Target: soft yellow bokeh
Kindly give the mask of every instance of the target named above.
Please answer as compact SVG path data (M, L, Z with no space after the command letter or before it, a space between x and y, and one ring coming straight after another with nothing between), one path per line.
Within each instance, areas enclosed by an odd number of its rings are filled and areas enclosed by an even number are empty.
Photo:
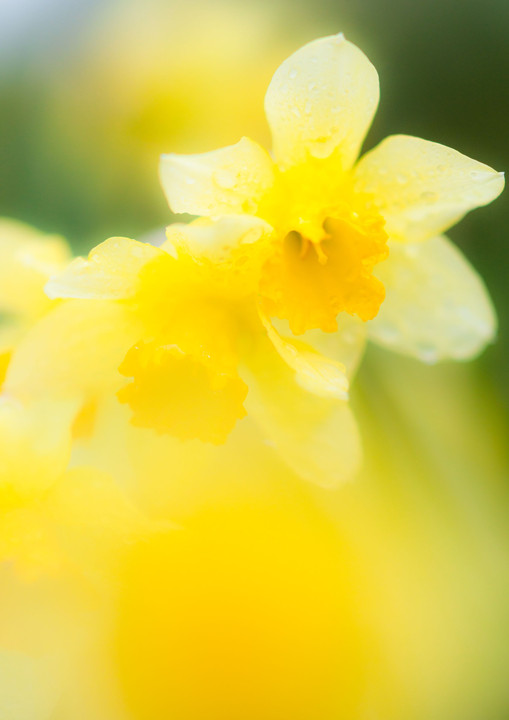
M231 299L242 305L253 291L265 256L266 220L282 228L300 223L302 205L310 209L315 232L325 196L321 176L309 167L278 187L267 213L254 224L245 215L170 227L164 249L116 237L64 269L65 247L56 241L56 255L46 258L47 239L30 236L30 253L18 255L27 238L10 239L0 281L17 319L0 364L0 718L7 720L396 720L472 720L503 716L507 707L509 552L504 425L495 399L464 366L429 367L381 350L371 350L350 390L365 344L365 324L342 312L335 334L312 329L295 338L286 324L252 309L231 314ZM96 180L107 185L124 161L126 187L134 167L155 185L154 159L161 149L202 153L210 144L231 143L244 131L264 140L259 106L273 69L290 48L277 47L277 59L264 52L272 17L269 10L226 3L151 3L105 14L72 65L61 69L63 83L49 112L71 148L66 159L73 171L88 167L86 136L97 148L112 144L120 162ZM384 201L378 208L391 235L391 264L380 262L373 274L389 291L369 335L380 344L426 361L472 357L491 339L497 322L483 282L445 237L433 237L465 211L465 199L449 177L437 188L448 197L444 204L409 183L402 213L398 174L408 180L412 169L404 162L390 184L380 173L380 154L392 146L396 160L424 161L421 177L433 178L433 147L394 137L364 158L365 177ZM276 113L284 79L277 75L268 101L277 151L284 163L295 150L295 134L316 159L339 141L346 166L353 162L369 120L352 114L331 138L320 114L313 128ZM378 100L366 68L349 90L372 111ZM207 416L216 401L234 379L236 412ZM320 247L302 244L303 258L320 273ZM358 475L359 437L346 399L349 394L362 434L365 462ZM222 197L231 197L231 168L218 168ZM446 161L468 175L472 161L454 155ZM75 88L73 122L67 113L69 77ZM306 98L296 95L294 109L306 116ZM487 198L473 192L467 202L480 205ZM196 439L212 432L222 445ZM355 475L355 480L339 488L325 487ZM179 403L180 414L168 413L169 400ZM189 258L203 255L199 273ZM284 206L288 190L296 202Z

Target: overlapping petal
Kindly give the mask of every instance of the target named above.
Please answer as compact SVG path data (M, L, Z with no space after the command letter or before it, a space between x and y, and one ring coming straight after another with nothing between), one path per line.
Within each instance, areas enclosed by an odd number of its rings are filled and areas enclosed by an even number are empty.
M43 291L44 284L52 275L62 270L70 259L70 252L67 244L60 236L46 235L22 223L1 218L0 223L0 312L25 317L38 317L51 306L50 301Z
M273 148L276 161L284 168L304 162L309 157L324 158L336 152L338 160L338 171L349 169L354 163L377 108L379 97L378 75L374 67L360 50L341 35L320 38L304 46L284 61L275 73L268 89L265 100L265 108L273 139Z
M52 486L64 471L70 456L70 421L77 406L72 402L59 402L48 399L31 402L23 402L4 392L0 397L0 511L17 500L39 496Z
M338 361L320 354L311 346L296 338L290 338L281 336L270 321L262 316L262 321L267 332L268 337L281 357L295 373L295 379L301 387L316 395L326 397L333 397L343 400L347 400L349 386L345 366Z
M258 203L273 183L273 163L266 151L253 141L244 137L237 144L206 153L186 156L173 154L161 156L160 175L162 186L171 209L174 213L186 213L213 217L228 214L254 213Z
M222 290L223 294L238 298L257 292L259 279L262 268L272 251L272 227L262 219L249 215L227 215L215 221L201 219L189 224L172 224L167 229L167 243L163 244L162 249L190 256L203 267L202 278ZM180 257L181 267L184 259Z
M131 297L136 293L139 273L141 269L147 262L161 254L161 250L152 245L121 237L115 237L107 240L93 249L87 259L79 257L69 264L65 270L54 277L46 284L46 294L52 298L112 299L116 300Z
M116 388L120 379L117 370L126 352L140 336L139 320L126 304L104 300L70 300L59 305L35 325L17 349L10 363L3 390L14 397L22 399L46 398L72 400L82 400ZM37 371L33 369L37 358Z
M248 215L228 215L214 222L202 220L187 224L176 223L167 227L167 237L171 244L188 252L194 257L201 259L206 258L214 263L232 262L232 255L244 249L244 256L254 249L251 247L265 236L269 236L272 232L271 226L262 219Z
M457 248L446 237L437 237L424 243L401 244L392 242L389 259L376 271L386 288L386 299L377 317L368 324L368 332L371 339L395 351L429 362L446 359L464 360L477 355L493 338L496 331L496 315L483 281Z
M346 313L340 313L337 318L338 328L336 333L325 333L318 329L309 330L299 336L299 340L310 346L319 354L340 363L344 366L346 375L350 382L355 374L362 359L366 343L366 324L358 318ZM274 324L280 333L286 334L286 322L274 320Z
M111 331L116 322L122 324L122 314L112 313L106 304L83 307L81 319L71 303L58 307L56 318L48 314L41 323L52 330L52 336L46 345L41 341L39 325L28 335L12 357L0 399L0 512L31 500L38 500L57 483L65 471L71 456L73 439L82 434L80 426L87 426L85 435L93 432L96 404L115 391L121 382L118 366L127 348L134 341L131 334L122 346L122 329L129 333L133 326L121 328L120 336ZM76 320L74 343L66 344ZM33 364L34 356L40 361L40 374L35 372ZM123 310L119 305L111 304L112 308Z
M431 238L443 232L461 219L470 210L490 203L502 192L504 185L503 174L456 151L440 144L409 136L400 135L389 137L361 158L354 171L354 179L357 189L372 196L373 203L386 221L386 229L391 239L414 242Z
M359 468L361 457L361 445L358 429L352 412L347 402L331 397L321 397L304 389L296 382L291 368L272 352L265 349L244 363L241 373L250 388L245 404L248 414L260 428L261 433L289 467L303 479L323 487L334 487L351 479ZM315 367L313 381L316 382L317 373Z

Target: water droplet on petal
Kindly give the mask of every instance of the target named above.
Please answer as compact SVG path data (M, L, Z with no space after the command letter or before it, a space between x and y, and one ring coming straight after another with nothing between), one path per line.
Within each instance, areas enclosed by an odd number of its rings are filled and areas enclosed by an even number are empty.
M421 195L421 199L427 202L431 202L437 200L438 200L439 196L438 193L431 191L424 191Z
M470 172L470 176L474 181L481 182L492 179L494 177L493 173L489 171L479 170L474 170Z
M418 349L419 358L424 362L430 364L435 364L438 360L438 354L437 350L433 346L427 345L421 345Z
M403 246L403 251L406 256L410 258L414 258L418 256L419 254L419 246L411 244L410 244Z
M400 332L398 328L394 326L390 325L380 325L377 329L377 336L380 341L389 345L392 345L397 342L400 337Z
M232 189L235 185L236 181L236 177L234 173L230 171L226 170L217 170L213 175L213 180L220 188L225 189Z

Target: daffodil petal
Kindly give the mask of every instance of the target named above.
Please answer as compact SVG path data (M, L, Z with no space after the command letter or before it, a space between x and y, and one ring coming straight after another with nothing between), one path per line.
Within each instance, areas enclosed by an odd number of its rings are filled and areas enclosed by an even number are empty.
M43 288L49 277L63 269L70 259L69 247L61 237L43 234L24 224L12 220L0 219L0 312L27 317L36 317L49 308L51 303L44 293Z
M253 141L244 137L237 144L206 153L186 156L173 154L162 156L160 164L160 178L169 206L173 212L216 217L225 214L253 214L256 210L258 202L272 185L274 177L273 163L266 151Z
M118 368L128 350L140 336L140 328L136 316L125 304L100 300L70 300L57 306L38 322L25 337L16 350L10 362L3 390L12 396L22 399L50 398L74 401L96 396L101 393L115 391L121 381ZM37 361L37 371L34 370L34 357Z
M10 720L39 720L52 717L57 707L62 693L64 672L62 667L58 668L55 656L37 654L33 655L2 649L0 653L0 716Z
M188 255L201 266L209 281L221 286L225 292L237 298L258 292L259 280L263 266L270 256L273 246L272 242L273 230L269 224L259 218L249 215L228 215L214 221L201 219L189 224L172 224L167 229L167 242L161 247L168 252L173 248L179 257L181 266L185 259L183 255Z
M376 70L364 54L341 34L316 40L304 46L283 62L274 75L265 98L265 108L273 139L274 154L277 162L284 168L302 163L310 155L317 158L326 158L336 151L339 161L339 169L348 169L354 164L379 102L379 84Z
M36 497L52 486L64 471L70 455L70 443L69 422L75 407L72 403L40 401L32 403L23 403L4 392L0 397L0 456L2 460L0 464L0 500L5 499L6 495L14 495L20 498Z
M196 258L206 258L216 263L230 262L233 253L243 246L252 246L264 237L269 236L272 232L271 226L262 219L249 215L228 215L214 222L210 221L206 222L201 221L188 224L177 223L167 227L167 237L172 247L184 249Z
M22 338L26 329L25 324L9 320L0 324L0 355L11 351Z
M355 375L363 355L366 343L366 323L358 318L343 312L338 315L337 320L338 330L333 333L327 333L317 329L309 330L298 336L299 340L309 346L317 353L341 364L345 368L346 376L350 381ZM273 318L272 322L279 334L293 337L286 322Z
M286 464L303 479L322 487L333 488L353 478L361 463L361 443L356 422L347 403L337 399L320 397L305 390L297 383L291 370L272 349L264 354L264 358L259 360L252 359L241 368L241 373L250 388L244 405L248 414L259 427L268 444L272 446Z
M373 196L373 203L386 221L386 230L392 239L402 241L419 241L436 236L456 223L470 210L490 203L502 192L504 185L504 175L444 145L409 136L399 135L387 138L371 151L362 157L354 171L354 179L358 190Z
M103 397L113 395L123 383L119 368L127 352L140 337L141 329L136 315L125 303L97 300L70 300L59 305L32 328L16 350L9 364L3 390L6 404L0 407L0 455L4 461L0 469L0 482L22 488L36 486L49 487L58 477L68 459L68 446L74 421L84 404L90 401L101 401ZM31 410L32 406L43 408L35 417ZM37 357L37 372L34 372L34 357Z
M426 362L433 362L450 358L461 360L475 356L494 338L497 323L494 309L483 281L457 248L446 237L437 237L423 243L404 244L391 243L390 258L377 269L377 274L386 287L386 299L377 317L367 325L369 337L378 343L403 354L412 356Z
M164 251L149 244L121 237L115 237L107 240L93 249L87 259L77 258L61 273L50 280L44 289L50 298L124 299L136 294L139 272L144 265Z
M126 493L109 474L93 467L73 467L67 471L48 493L44 508L49 521L58 528L58 540L64 554L72 560L74 566L80 569L90 577L99 579L103 582L112 582L112 575L121 549L128 543L148 532L149 523L132 503ZM87 543L82 542L86 532Z
M333 397L343 400L348 400L349 383L346 374L345 366L341 363L317 352L310 346L296 338L290 340L280 335L270 321L262 316L262 321L270 340L281 357L294 372L297 383L303 388L316 395L324 397Z

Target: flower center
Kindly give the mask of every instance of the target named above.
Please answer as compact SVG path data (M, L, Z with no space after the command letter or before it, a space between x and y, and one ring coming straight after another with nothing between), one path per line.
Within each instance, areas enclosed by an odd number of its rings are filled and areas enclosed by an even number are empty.
M329 333L337 330L336 316L341 312L356 315L365 321L375 317L385 296L384 286L373 275L373 267L388 256L387 241L383 218L367 206L369 199L355 192L349 175L340 172L333 159L312 160L279 174L272 195L260 208L260 214L273 225L280 240L276 245L276 250L262 268L261 291L265 310L269 314L289 321L293 333L300 334L315 327Z
M294 231L289 233L264 268L260 287L265 310L269 315L288 320L293 333L300 334L310 329L318 328L326 332L337 331L337 316L341 311L356 315L365 321L375 317L385 296L384 288L381 282L373 276L373 266L387 257L386 235L380 224L373 224L368 230L346 220L329 218L324 224L323 235L318 243Z

